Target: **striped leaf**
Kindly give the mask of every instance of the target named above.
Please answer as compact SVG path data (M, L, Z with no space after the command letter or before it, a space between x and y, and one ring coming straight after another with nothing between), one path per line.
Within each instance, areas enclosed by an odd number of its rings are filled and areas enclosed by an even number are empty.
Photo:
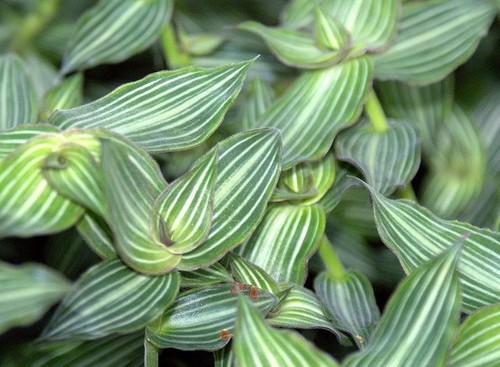
M173 8L173 2L169 0L152 0L148 1L130 0L102 0L80 18L75 32L71 37L65 53L61 73L66 74L75 70L81 70L105 63L116 63L126 59L132 55L149 47L158 37L162 27L170 18Z
M404 5L398 35L394 43L386 52L374 56L375 70L375 77L381 79L394 79L419 84L428 84L443 79L471 56L475 50L481 37L485 35L496 13L496 9L490 0L433 0Z
M57 135L42 135L32 139L18 148L0 162L0 237L13 236L19 236L26 237L57 232L67 228L75 224L83 213L83 208L62 196L52 189L42 175L41 169L46 158L60 143L65 141L64 137Z
M242 257L235 254L230 254L230 268L235 280L241 283L249 284L278 296L280 294L281 290L277 282L261 268Z
M319 46L326 49L337 50L350 47L351 45L351 33L339 22L337 18L332 18L319 7L318 6L315 10L316 21L314 29L316 42Z
M9 53L0 55L0 131L8 130L20 125L35 123L37 119L37 112L38 104L34 88L28 76L25 64L17 55Z
M284 155L283 169L287 169L300 162L317 160L323 157L329 149L337 133L357 120L368 91L372 70L370 59L363 57L322 70L308 72L299 77L294 83L273 105L264 115L258 125L279 128L282 132Z
M316 277L314 283L314 288L325 309L325 312L332 321L334 326L351 334L358 347L364 349L370 340L370 336L380 316L380 312L376 303L374 293L371 285L368 279L361 273L354 271L349 271L342 278L338 279L333 278L328 272L323 272Z
M460 304L460 288L456 267L460 248L456 247L425 263L408 276L400 285L389 301L377 327L372 335L370 344L363 351L348 357L343 365L347 367L358 366L395 366L403 364L410 366L444 366L449 347L452 340L459 316Z
M174 348L184 350L201 350L214 351L222 348L228 343L233 334L238 302L238 294L240 293L250 298L252 302L264 315L277 304L277 297L265 291L238 283L233 284L215 285L209 288L195 289L180 294L176 301L163 315L159 321L148 326L147 335L151 343L161 348Z
M230 367L234 366L234 353L231 344L227 344L224 348L218 350L213 353L214 357L214 367Z
M44 96L47 91L53 87L54 83L57 79L57 71L53 64L46 59L40 55L35 53L30 53L24 57L24 61L26 65L27 70L29 70L29 76L32 82L38 102L42 104Z
M254 306L244 298L240 296L238 308L238 315L233 345L234 352L236 359L236 365L243 367L255 367L276 366L299 367L307 366L328 367L334 367L339 365L335 361L325 353L321 351L297 333L290 331L276 330L267 325L265 321Z
M0 160L4 159L7 155L11 153L15 150L21 145L25 143L29 140L39 135L45 134L58 133L60 130L53 126L44 124L25 124L27 125L22 125L14 129L8 131L4 131L0 132Z
M103 190L107 203L108 212L106 217L114 235L114 244L120 256L127 265L140 272L151 274L164 273L173 270L182 258L168 251L167 247L155 238L150 232L150 223L149 219L154 202L166 186L164 179L156 162L143 150L117 135L106 133L102 139L102 156L101 161L102 171L106 173L103 182Z
M122 85L109 94L91 103L68 110L56 111L50 118L48 122L64 130L76 128L88 129L102 127L123 135L150 152L159 152L180 150L192 147L202 142L219 126L227 110L240 91L247 70L252 62L245 62L212 69L203 69L194 67L173 71L163 71L152 74L139 81Z
M181 272L181 288L186 287L204 287L220 283L227 283L233 281L232 277L226 269L219 263L215 263L210 266L206 268L201 268L193 271L185 272Z
M103 259L109 259L117 256L115 248L114 249L111 230L103 219L92 213L86 212L76 226L77 231L94 253L95 253Z
M314 21L314 12L317 6L317 3L309 0L290 0L285 6L281 14L281 23L284 27L291 28L295 29L304 28L309 25Z
M257 129L237 134L219 143L219 152L218 171L215 186L213 219L211 229L206 241L194 250L184 255L178 267L181 270L193 270L200 267L205 267L220 259L229 251L247 239L263 217L267 203L277 182L281 166L281 144L279 132L275 129Z
M500 303L496 305L481 309L469 316L461 326L458 336L453 346L449 363L449 367L495 367L500 359Z
M66 296L42 334L42 339L48 340L77 339L89 340L96 339L117 333L128 333L142 328L147 324L161 315L168 306L176 299L181 278L177 272L153 277L137 273L116 259L105 261L89 269L79 280L72 291Z
M83 101L83 75L80 72L67 78L59 84L51 89L45 94L44 101L41 113L40 112L42 120L47 120L52 112L58 109L58 110L69 109L81 105Z
M217 172L217 161L218 149L214 149L199 160L190 171L173 183L156 198L151 217L151 226L153 235L157 235L157 239L167 247L168 251L174 254L181 254L191 251L200 245L209 233L212 220L214 188Z
M325 212L325 214L329 214L339 204L345 193L347 191L352 187L359 186L359 182L355 180L348 175L351 173L344 169L338 169L337 167L336 171L335 178L333 183L324 195L318 202Z
M459 272L463 294L462 307L464 311L469 313L480 307L500 302L500 287L498 281L500 277L500 234L486 229L481 229L466 223L442 220L426 209L411 201L405 200L391 200L381 195L367 185L370 191L374 205L375 220L381 239L398 257L406 273L410 272L431 258L439 254L461 239L464 235L469 234L463 246L463 255L460 261Z
M255 128L260 118L274 102L276 98L274 91L269 84L260 78L256 77L249 82L247 94L242 106L241 107L241 129L244 130Z
M392 121L390 128L383 132L376 132L370 124L363 123L345 131L336 139L335 147L338 159L351 163L362 172L367 182L375 189L385 195L390 195L397 187L401 188L411 181L420 166L420 150L419 139L413 126L397 121Z
M269 209L266 215L248 242L243 245L239 252L243 256L256 265L260 267L279 282L288 282L301 285L305 282L307 274L307 264L309 259L316 251L319 245L319 241L324 231L325 225L325 214L320 206L294 206L286 204L277 204Z
M38 320L51 306L62 298L71 288L67 281L60 275L43 266L34 264L30 264L19 266L13 266L0 261L0 292L2 295L0 298L0 334L12 327L28 325Z

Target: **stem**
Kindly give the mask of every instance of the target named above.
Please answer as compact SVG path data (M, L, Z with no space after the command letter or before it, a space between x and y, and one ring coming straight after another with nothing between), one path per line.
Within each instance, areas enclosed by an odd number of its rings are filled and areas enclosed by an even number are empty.
M323 235L318 252L324 264L331 276L335 279L342 279L345 275L345 270L339 258L335 252L331 244L325 235Z
M191 64L191 60L189 56L178 44L175 30L171 23L168 23L164 28L162 33L162 37L163 53L169 67L174 69L189 65Z
M144 351L145 349L144 358L144 366L147 367L158 367L158 363L159 351L154 345L149 342L146 336L145 335L144 342Z
M390 126L379 101L376 95L374 90L372 89L365 104L365 111L375 131L380 133L384 132L389 129Z

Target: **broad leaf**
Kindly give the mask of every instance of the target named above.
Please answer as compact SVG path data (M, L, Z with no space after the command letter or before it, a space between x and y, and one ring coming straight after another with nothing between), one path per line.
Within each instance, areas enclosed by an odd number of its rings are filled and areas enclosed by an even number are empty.
M458 322L461 298L459 281L456 269L459 253L456 247L427 262L413 272L400 285L389 301L377 327L372 335L370 344L363 351L348 357L343 365L347 367L358 366L392 366L404 364L410 366L444 366L449 347L454 334L454 329Z
M265 321L254 306L249 303L245 298L239 297L238 315L233 346L236 359L236 364L241 367L255 367L276 366L299 367L308 366L327 367L334 367L339 365L332 358L312 345L296 332L276 330L267 325Z
M255 287L237 283L232 284L216 285L210 288L196 289L180 294L176 301L163 315L160 320L150 325L147 329L147 335L151 343L161 348L174 348L184 350L201 350L214 351L222 348L228 343L233 334L239 293L249 298L264 315L277 304L277 298L273 295Z
M335 143L337 158L351 163L359 169L373 188L385 195L389 195L397 188L401 188L410 182L416 173L420 164L420 150L419 139L414 128L408 124L398 121L392 121L389 129L383 132L378 132L365 122L352 128L339 135Z
M173 2L169 0L151 0L147 1L135 0L102 0L80 18L75 33L71 36L60 73L66 74L72 71L85 69L103 63L117 63L150 46L158 37L162 27L170 18L173 8Z
M321 70L308 72L299 77L294 83L274 104L264 115L258 124L262 126L269 126L278 128L282 131L284 155L283 169L287 169L300 162L317 160L321 158L327 153L337 133L342 129L352 124L360 114L362 105L366 97L371 76L372 68L370 60L365 57L359 58Z
M418 84L427 84L441 80L467 60L475 50L481 37L485 35L496 13L494 5L490 0L433 0L424 2L410 3L404 6L398 34L394 44L385 52L374 56L375 68L375 77L382 79L395 79Z
M274 92L270 85L260 78L254 78L249 83L247 94L242 106L241 107L241 129L243 130L255 128L261 117L273 103L275 101L276 97Z
M277 282L261 268L249 261L243 257L229 253L231 271L236 281L242 283L249 284L278 296L282 292Z
M163 71L152 74L139 81L123 85L104 97L85 105L68 110L57 111L48 119L50 123L63 129L103 127L123 135L150 152L172 151L190 148L202 142L219 126L228 108L239 93L250 62L245 62L212 69L202 69L194 67L173 71Z
M181 287L204 287L209 286L213 284L233 282L232 277L226 269L220 263L215 263L210 266L206 268L201 268L193 271L185 272L180 272L181 276Z
M43 106L41 113L41 118L45 120L49 118L50 114L57 109L61 110L64 109L69 109L80 105L83 101L83 75L79 73L66 78L58 85L52 88L45 94Z
M158 317L175 299L179 289L180 275L176 272L160 276L150 276L139 274L115 259L105 261L89 269L80 279L72 291L67 295L42 334L43 339L57 340L66 339L77 339L90 340L118 333L126 333L141 329L147 324Z
M305 281L307 274L307 262L317 249L325 227L325 214L320 206L294 206L286 204L278 204L271 207L255 232L247 243L239 250L240 254L264 270L279 282L288 282L302 285Z
M29 140L39 135L46 134L57 133L61 131L54 126L43 124L30 124L28 125L22 125L12 130L8 131L4 131L0 132L0 161L4 158L9 154L15 150L21 145L25 143Z
M349 271L341 279L334 278L327 272L323 272L315 278L314 284L314 288L325 309L326 314L332 321L334 326L351 334L357 345L362 349L369 343L370 336L380 316L372 287L368 279L361 273L354 271Z
M461 326L458 336L453 346L449 362L449 367L495 367L500 359L500 303L496 305L481 309L469 316Z
M346 191L353 187L359 186L359 182L358 182L350 176L348 171L344 169L338 169L337 167L336 171L335 178L333 183L324 195L318 202L325 212L325 214L329 214L341 201Z
M37 100L33 86L28 76L25 64L17 55L9 53L0 56L0 131L8 130L23 124L28 124L35 123L37 119Z
M370 191L374 205L374 211L377 227L382 240L398 257L406 272L410 272L431 258L441 253L468 234L463 247L463 255L458 266L463 295L462 306L464 311L469 313L480 307L500 302L500 286L498 280L500 276L500 234L486 229L481 229L466 223L442 220L426 209L411 201L405 200L393 200L386 198L367 186Z
M191 252L184 254L178 268L182 270L191 270L209 265L220 259L226 253L247 239L260 221L264 213L267 203L276 184L281 168L281 144L279 132L275 129L257 129L234 135L219 144L219 152L218 171L215 185L213 218L211 230L205 242Z
M14 266L0 261L0 292L2 295L0 298L0 334L12 327L28 325L38 320L51 306L62 298L71 288L67 281L58 274L40 265L30 264L19 266Z

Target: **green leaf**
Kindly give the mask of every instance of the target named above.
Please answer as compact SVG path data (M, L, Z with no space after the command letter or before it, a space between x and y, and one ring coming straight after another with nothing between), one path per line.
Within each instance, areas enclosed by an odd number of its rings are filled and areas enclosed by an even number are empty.
M161 348L174 348L184 350L201 350L214 351L222 348L228 343L232 336L236 319L236 315L239 293L251 298L259 311L265 314L277 304L277 298L270 293L238 283L232 284L216 285L209 288L195 289L180 294L176 301L163 315L160 320L147 328L147 335L151 343Z
M47 91L44 98L43 108L41 112L41 118L44 120L48 119L51 113L56 110L69 109L80 105L83 101L83 75L79 73L66 78L61 83Z
M115 258L117 256L115 248L114 249L111 230L107 224L105 223L103 219L91 213L88 212L83 215L81 220L77 223L76 228L81 237L85 240L86 243L92 250L95 253L103 259Z
M307 72L298 78L294 83L274 104L264 115L258 124L262 126L269 126L278 128L282 131L284 155L283 169L287 169L300 162L319 160L327 153L337 133L342 129L349 126L357 120L368 91L368 85L371 79L372 68L370 59L363 57L322 70Z
M241 129L244 130L255 128L257 123L261 117L273 103L275 101L276 97L274 92L270 85L260 78L257 77L252 79L249 83L247 94L242 106L241 107Z
M156 162L143 150L117 135L107 133L102 136L102 156L101 161L102 171L107 173L103 183L104 195L107 201L108 212L106 218L113 232L117 251L125 263L137 271L149 274L156 274L168 272L174 269L179 262L181 257L168 251L167 247L156 239L150 232L149 218L155 201L167 185Z
M315 28L315 34L316 42L322 47L333 50L341 50L339 49L350 47L351 43L351 34L345 29L343 24L339 22L337 18L333 18L323 12L318 6L315 13L316 17Z
M461 326L458 336L453 346L449 363L449 367L495 367L500 359L500 303L496 305L481 309L469 316Z
M244 367L283 366L292 367L314 366L321 367L325 366L334 367L339 365L325 353L321 351L297 333L289 331L276 330L267 325L265 321L256 309L244 297L239 297L238 311L238 315L233 346L237 366Z
M0 298L0 334L12 327L28 325L38 320L53 304L57 302L71 289L70 285L62 276L43 266L34 264L15 266L0 261L0 292L2 295Z
M281 290L277 282L261 268L244 258L235 254L229 253L231 271L236 281L242 283L249 284L278 296Z
M39 105L43 102L43 98L46 92L53 87L54 83L57 79L57 71L53 65L46 59L40 55L35 53L30 53L24 57L26 68L29 72L29 76L32 82Z
M38 105L36 95L32 83L28 76L25 64L17 55L10 53L0 55L0 131L11 129L23 124L31 124L36 122Z
M233 282L232 277L226 269L219 263L214 263L208 267L199 269L193 271L185 272L181 272L181 287L205 287L213 284Z
M329 214L339 204L345 193L347 191L352 187L359 186L359 182L350 177L348 171L344 169L340 169L336 168L335 178L333 183L324 195L318 202L325 212L325 214Z
M217 172L217 163L218 149L216 148L201 158L189 172L167 187L155 201L151 218L151 230L156 239L167 246L169 252L176 254L182 254L191 251L200 245L209 233L212 220L214 188Z
M214 352L213 354L214 356L214 367L230 367L234 366L234 353L230 343L223 348Z
M306 0L290 0L286 5L280 16L281 20L281 23L284 27L296 29L300 28L304 28L309 25L314 21L314 12L318 4L314 1Z
M325 214L320 206L294 206L286 204L278 204L271 207L257 229L248 242L243 245L239 252L243 256L261 268L279 282L288 282L301 285L305 282L307 274L307 262L317 249L325 227Z
M380 316L372 287L368 279L361 273L354 271L346 272L344 277L338 279L332 278L328 272L323 272L316 277L314 283L314 288L325 309L326 314L332 321L334 326L351 334L358 347L362 349L369 343L371 334Z
M176 299L179 288L180 275L176 272L160 276L153 276L141 275L124 265L117 259L105 261L89 269L80 279L72 291L66 296L42 334L42 338L46 340L77 339L90 340L118 333L128 333L143 328L147 324L161 315L164 310Z
M456 269L459 255L458 246L425 263L408 276L400 285L389 301L377 327L372 335L370 344L363 351L348 357L343 365L347 367L358 366L392 366L404 364L410 366L444 366L450 344L452 340L459 316L460 304L460 287Z
M66 74L75 70L81 70L104 63L116 63L126 59L132 55L149 47L158 37L162 26L170 19L174 3L170 0L102 0L80 18L75 32L71 37L65 53L61 73Z
M152 74L136 82L124 84L109 94L91 103L68 110L57 111L48 119L50 123L64 130L78 128L88 129L102 127L121 134L150 152L160 152L182 150L195 146L211 135L220 124L227 110L239 93L248 68L252 62L245 62L211 69L204 69L193 67L172 71L163 71Z
M475 50L481 37L485 35L496 13L494 6L490 0L435 0L406 4L403 8L403 13L399 28L398 35L394 43L386 52L374 56L375 70L375 77L381 79L394 79L419 84L428 84L443 79L471 56Z
M391 126L384 132L376 132L372 126L364 122L340 134L336 140L335 146L338 159L349 162L358 168L372 187L384 195L389 195L397 188L401 188L410 182L418 170L420 163L420 152L419 139L414 128L408 124L398 121L391 121Z
M57 133L61 131L54 126L43 124L28 124L22 125L14 129L7 131L0 131L0 160L4 159L8 155L18 148L21 145L25 143L29 140L39 135L46 134Z
M194 250L184 255L178 267L181 270L191 270L201 267L205 267L220 259L229 251L247 239L263 217L267 203L277 182L281 166L281 144L279 132L275 129L258 129L244 132L234 135L219 144L219 152L218 171L215 186L213 219L211 229L206 241Z
M500 234L486 229L481 229L466 223L442 220L426 209L411 201L405 200L393 200L386 198L367 186L370 191L374 205L375 220L381 239L398 257L406 273L410 272L431 258L441 253L469 233L463 247L463 254L458 267L463 294L462 307L464 311L469 313L480 307L500 302L500 287L498 281L500 277Z

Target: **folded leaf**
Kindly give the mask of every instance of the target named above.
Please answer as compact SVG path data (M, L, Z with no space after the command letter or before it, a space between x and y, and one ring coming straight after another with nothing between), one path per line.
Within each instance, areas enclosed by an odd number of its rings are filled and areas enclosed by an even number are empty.
M147 324L158 317L176 299L181 278L177 272L159 276L149 276L140 274L123 265L118 259L105 261L91 268L83 275L70 293L66 296L42 334L42 338L47 340L76 339L91 340L118 333L126 333L141 329Z
M28 325L36 321L55 303L65 295L71 288L70 284L61 276L43 266L34 264L30 264L19 266L14 266L0 261L0 293L3 295L0 298L0 334L12 327Z
M429 1L406 4L403 8L403 13L399 28L398 35L393 45L385 52L374 56L375 70L375 77L381 79L395 79L418 84L427 84L438 81L444 78L470 57L475 50L481 37L485 35L497 11L490 0L434 0Z
M163 315L159 321L148 326L147 335L151 343L161 348L174 348L184 350L201 350L214 351L222 348L228 343L232 336L236 319L236 313L239 293L250 298L252 302L264 315L277 304L277 298L272 294L262 290L239 283L232 284L216 285L209 288L191 290L180 294L176 301Z
M104 97L85 105L68 110L57 111L49 118L49 123L64 129L82 128L86 129L103 127L123 135L150 152L172 151L190 148L202 142L219 126L227 110L239 93L250 62L245 62L211 69L202 69L194 67L173 71L163 71L152 74L139 81L123 85Z
M213 284L233 282L232 277L226 269L219 263L215 263L210 266L206 268L201 268L193 271L185 272L180 272L181 276L181 287L204 287L209 286Z
M381 319L372 336L370 344L363 351L348 357L343 365L347 367L358 366L394 366L403 364L410 366L444 366L450 344L454 335L454 330L458 322L461 296L458 276L456 270L459 254L459 248L455 247L419 267L402 282L387 304Z
M150 46L158 37L162 26L169 21L173 8L173 2L169 0L151 0L147 1L133 0L102 0L80 18L75 33L71 36L60 73L66 74L75 70L81 70L104 63L117 63Z

